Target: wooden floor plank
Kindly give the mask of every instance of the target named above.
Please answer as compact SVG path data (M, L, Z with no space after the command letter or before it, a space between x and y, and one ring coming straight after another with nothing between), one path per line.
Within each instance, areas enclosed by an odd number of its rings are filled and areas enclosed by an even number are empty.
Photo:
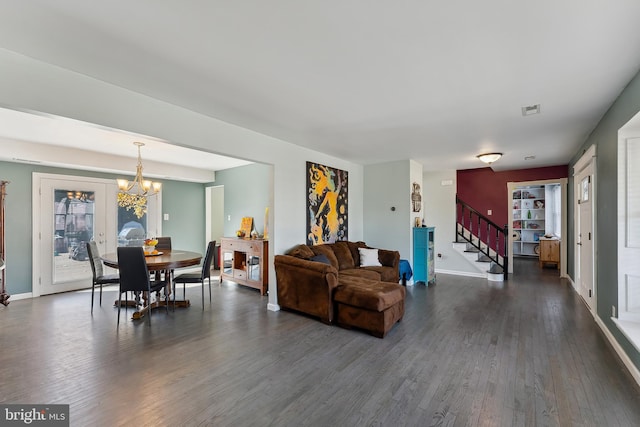
M90 314L90 292L75 292L12 302L8 307L0 307L0 402L5 403L70 403L72 426L115 426L136 422L143 425L218 426L288 425L303 426L401 425L436 426L625 426L640 425L640 389L604 337L586 307L567 282L558 278L556 269L538 269L537 263L517 260L518 273L501 285L481 279L438 274L437 285L407 287L406 316L381 340L360 331L340 329L288 311L272 312L266 310L267 299L254 290L227 283L213 283L213 301L202 311L199 287L186 289L193 307L152 313L151 321L130 321L131 311L123 312L120 325L116 327L116 310L107 302L116 299L115 288L106 288L103 303Z

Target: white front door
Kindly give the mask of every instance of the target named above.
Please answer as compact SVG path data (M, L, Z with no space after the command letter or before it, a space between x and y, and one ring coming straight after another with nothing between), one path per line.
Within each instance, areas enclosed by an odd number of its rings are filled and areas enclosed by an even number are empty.
M591 160L581 171L574 175L576 188L576 195L578 203L578 208L576 212L576 281L578 291L590 309L594 310L595 292L594 279L595 275L594 250L594 229L593 225L594 203L594 164Z
M33 292L34 296L68 291L90 287L92 282L92 273L86 249L86 242L95 240L101 253L116 250L116 199L116 185L110 181L83 177L61 176L34 174L34 263Z

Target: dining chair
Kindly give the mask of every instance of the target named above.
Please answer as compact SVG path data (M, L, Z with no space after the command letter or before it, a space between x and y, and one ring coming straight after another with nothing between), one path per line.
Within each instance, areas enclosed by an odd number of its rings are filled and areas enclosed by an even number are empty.
M176 283L183 283L183 299L186 299L186 283L201 283L202 291L202 305L204 311L204 282L206 278L208 280L210 304L211 302L211 267L214 255L216 244L216 240L208 242L206 253L202 265L201 271L198 273L182 273L173 280L173 291L174 305L175 305Z
M172 248L171 237L157 237L156 239L158 242L155 247L157 251L171 250ZM174 275L174 271L172 268L171 270L162 272L165 276L169 275L170 279L171 280L172 280Z
M93 275L92 283L91 306L91 313L93 313L94 301L94 295L96 286L100 287L99 302L101 306L102 298L102 286L109 284L116 284L120 281L118 274L104 274L103 266L102 263L97 245L95 241L90 241L86 243L86 247Z
M158 242L156 246L156 250L160 251L163 250L171 250L172 248L171 241L171 237L157 237L156 239Z
M147 303L151 306L151 297L152 293L156 293L156 299L160 299L159 294L164 288L166 308L168 314L169 297L167 294L167 286L168 284L166 280L151 280L149 276L143 248L137 247L117 247L118 261L118 265L120 273L120 284L118 304L118 325L120 320L121 298L122 294L131 291L135 293L136 307L140 302L140 296L141 292L148 292L148 298ZM149 326L151 323L151 309L149 309ZM127 302L125 294L125 304Z

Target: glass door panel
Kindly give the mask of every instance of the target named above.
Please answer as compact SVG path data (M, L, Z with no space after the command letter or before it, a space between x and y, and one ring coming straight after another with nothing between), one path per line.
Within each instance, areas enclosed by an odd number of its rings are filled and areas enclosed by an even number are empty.
M54 228L55 232L53 236L53 283L59 283L88 278L92 275L85 244L94 238L94 228L95 199L96 193L92 191L83 191L57 187L54 191Z

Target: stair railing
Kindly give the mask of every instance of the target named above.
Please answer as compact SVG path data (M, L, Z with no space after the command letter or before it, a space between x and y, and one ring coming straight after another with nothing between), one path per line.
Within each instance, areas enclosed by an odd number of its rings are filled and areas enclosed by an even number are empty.
M466 242L470 244L497 265L503 269L504 279L506 280L508 276L508 225L500 226L463 201L456 194L456 241L459 241L458 236Z

